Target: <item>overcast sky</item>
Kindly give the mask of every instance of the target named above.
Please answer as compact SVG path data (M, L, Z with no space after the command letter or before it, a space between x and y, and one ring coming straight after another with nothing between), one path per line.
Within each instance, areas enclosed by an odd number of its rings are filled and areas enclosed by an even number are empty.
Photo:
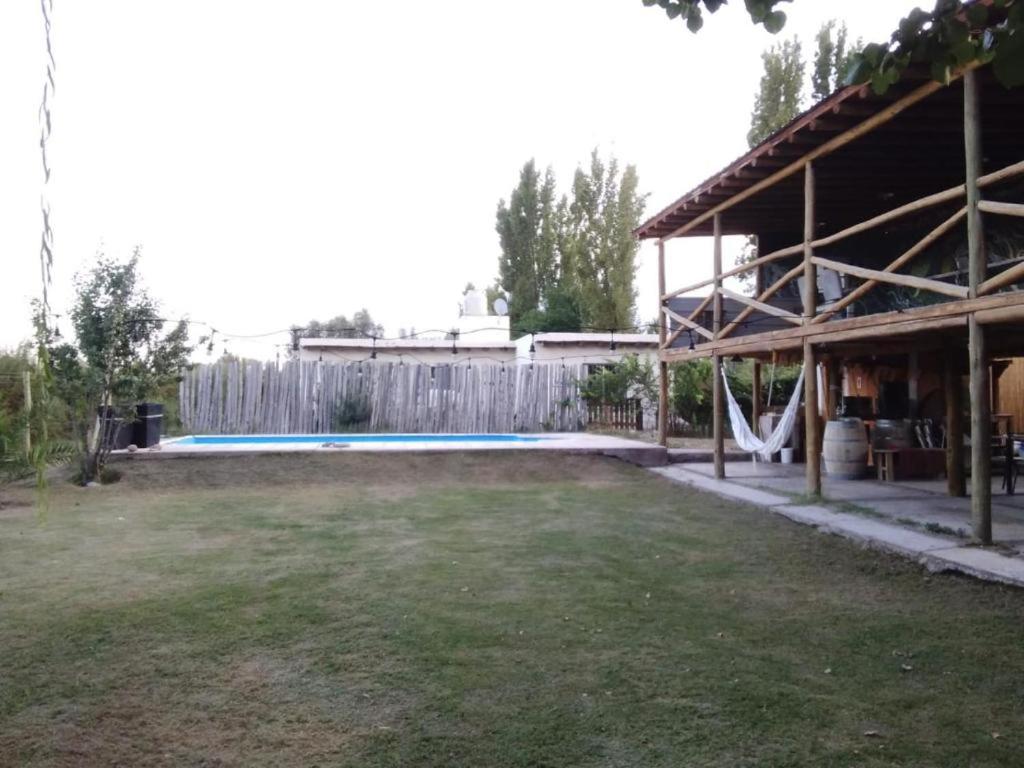
M751 24L738 0L712 17L698 36L637 0L519 0L500 4L475 0L392 0L385 2L285 0L56 0L52 38L58 66L49 190L56 241L54 308L65 313L73 276L100 249L119 257L142 245L144 278L169 317L188 316L230 334L257 335L367 307L392 335L401 327L449 327L464 283L489 284L496 274L499 248L493 222L497 200L510 192L525 159L553 166L563 187L594 146L636 166L652 214L745 151L750 109L761 71L759 54L774 38ZM29 336L29 301L39 293L40 177L37 111L42 88L44 45L38 0L2 0L0 15L0 348ZM810 57L812 35L824 19L844 18L854 38L885 39L915 0L796 0L784 35L799 34ZM669 286L710 274L710 243L677 241L669 246ZM645 245L637 278L641 318L655 316L655 252ZM225 341L231 352L270 358L283 337Z

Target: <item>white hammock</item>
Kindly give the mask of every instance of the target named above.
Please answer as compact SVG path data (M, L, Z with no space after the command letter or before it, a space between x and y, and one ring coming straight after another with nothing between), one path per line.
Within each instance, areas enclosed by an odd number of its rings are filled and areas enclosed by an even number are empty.
M724 365L721 372L728 404L728 410L734 439L741 449L747 452L759 454L765 461L770 461L772 455L780 450L788 440L795 424L803 387L804 369L802 368L797 380L793 393L780 421L767 439L763 441L752 432L739 405L736 401L729 387Z

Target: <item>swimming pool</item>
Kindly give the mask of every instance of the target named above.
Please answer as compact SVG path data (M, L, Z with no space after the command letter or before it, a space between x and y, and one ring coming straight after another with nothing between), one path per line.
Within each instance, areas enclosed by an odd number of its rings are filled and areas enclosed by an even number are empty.
M264 435L199 435L183 437L169 441L170 445L183 446L220 445L224 446L239 445L300 445L333 443L356 444L432 444L447 445L463 443L536 443L547 439L542 437L498 433L496 434L336 434Z

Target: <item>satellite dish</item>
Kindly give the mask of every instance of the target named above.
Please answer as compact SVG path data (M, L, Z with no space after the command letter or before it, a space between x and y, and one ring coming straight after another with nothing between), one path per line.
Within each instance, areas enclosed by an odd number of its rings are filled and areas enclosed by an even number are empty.
M498 297L493 303L493 309L496 315L500 316L504 316L508 314L508 306L507 302L504 298Z

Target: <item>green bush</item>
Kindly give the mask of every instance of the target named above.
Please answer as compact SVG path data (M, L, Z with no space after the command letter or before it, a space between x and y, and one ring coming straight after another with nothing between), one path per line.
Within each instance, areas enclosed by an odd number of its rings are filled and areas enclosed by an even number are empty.
M710 357L671 365L670 370L670 404L672 411L694 427L711 425L713 406L713 364ZM761 396L762 409L768 405L769 390L771 390L771 407L781 407L788 403L799 375L800 366L774 366L774 380L772 380L772 365L762 365ZM726 362L726 372L730 389L748 420L752 412L753 366L752 360L736 363Z

